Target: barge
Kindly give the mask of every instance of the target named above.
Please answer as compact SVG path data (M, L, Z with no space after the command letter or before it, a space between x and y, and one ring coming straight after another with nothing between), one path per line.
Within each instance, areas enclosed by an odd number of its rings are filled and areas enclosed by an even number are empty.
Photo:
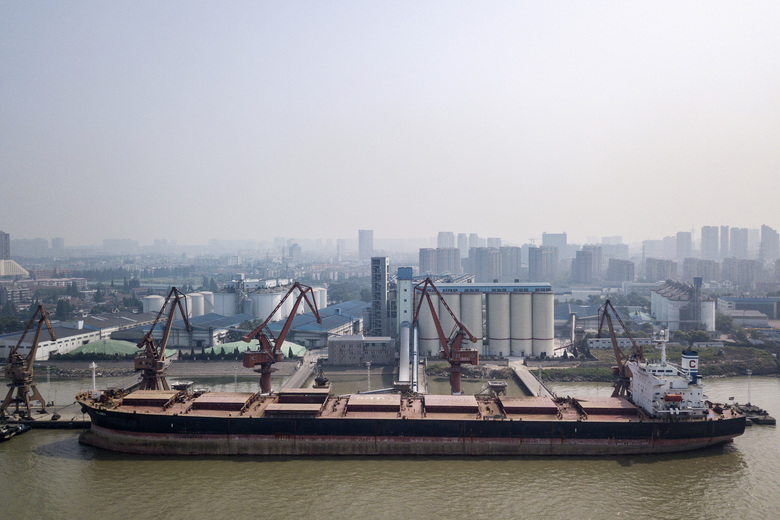
M287 389L274 393L229 393L176 390L141 390L130 393L112 392L83 393L76 398L91 419L91 427L80 436L81 442L104 449L130 453L169 455L427 455L483 455L493 456L538 455L589 456L668 453L699 449L730 442L745 431L745 416L733 407L703 400L702 388L695 371L684 371L663 359L661 363L629 362L632 380L630 395L604 398L373 394L331 395L328 388ZM689 367L696 364L690 357L684 360Z

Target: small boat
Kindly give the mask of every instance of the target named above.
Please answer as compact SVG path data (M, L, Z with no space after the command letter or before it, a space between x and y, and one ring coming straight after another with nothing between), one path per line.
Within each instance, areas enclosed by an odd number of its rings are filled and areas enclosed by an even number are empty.
M29 425L23 424L12 424L8 425L0 425L0 442L6 441L10 439L11 437L25 433L31 429Z

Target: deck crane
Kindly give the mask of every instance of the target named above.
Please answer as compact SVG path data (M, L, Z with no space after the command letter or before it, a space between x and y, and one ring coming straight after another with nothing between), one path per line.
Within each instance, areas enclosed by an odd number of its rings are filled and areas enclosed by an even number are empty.
M145 350L137 355L134 360L135 372L142 371L142 378L139 388L141 390L170 390L164 374L166 363L165 351L177 308L179 309L187 330L191 330L188 318L186 296L175 287L172 287L163 305L150 329L138 344L138 348ZM153 331L167 309L168 313L167 320L160 343L155 342Z
M256 351L244 351L243 356L243 367L252 368L260 374L261 393L271 393L271 375L275 370L271 365L284 359L284 354L280 350L291 327L293 320L302 301L304 301L312 311L318 323L322 323L317 307L313 289L308 286L295 282L289 290L265 320L258 326L250 332L242 337L242 340L248 343L254 339L258 340L260 349ZM264 331L271 320L284 303L297 289L298 293L292 309L284 324L278 337L274 339L270 331ZM259 364L261 368L254 368Z
M9 353L4 372L6 378L11 379L10 388L0 408L0 418L5 418L5 410L13 403L17 404L14 413L19 414L19 406L22 402L26 408L26 417L31 418L30 399L40 401L42 413L46 413L44 400L33 381L33 366L43 326L45 323L52 341L56 341L49 316L40 304L37 309L29 321L24 332L16 344ZM26 356L20 353L19 349L26 335L33 327L37 316L38 321L37 328L29 351ZM16 397L12 396L16 391Z
M479 357L477 349L467 349L461 348L464 336L475 344L477 340L454 314L430 278L426 279L415 286L415 292L420 294L413 318L413 323L418 324L419 315L423 302L427 301L439 340L441 349L440 356L450 364L450 374L451 394L456 395L461 395L461 364L466 363L473 365L479 365ZM429 289L435 293L453 320L455 325L449 337L445 335L442 325L435 308Z
M644 352L642 347L638 345L631 335L628 329L609 300L606 300L601 309L601 315L597 337L602 338L601 334L603 326L606 321L617 364L618 365L612 367L613 373L617 378L614 387L612 397L625 397L630 389L631 373L627 363L632 360L644 361ZM633 348L630 357L623 353L618 344L616 335L610 315L610 311L617 319L631 343Z

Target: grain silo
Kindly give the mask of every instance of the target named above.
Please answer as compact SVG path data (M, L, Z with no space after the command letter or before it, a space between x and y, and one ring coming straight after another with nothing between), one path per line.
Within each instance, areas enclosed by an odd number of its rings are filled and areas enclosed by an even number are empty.
M468 346L470 348L474 348L483 354L483 314L482 293L464 293L461 294L460 303L460 319L463 324L477 340L477 342Z
M204 301L204 314L214 313L214 293L210 291L199 291L203 295Z
M533 331L532 318L532 293L528 292L524 293L510 293L510 355L520 357L529 356L533 353L532 346Z
M189 316L187 317L191 317L202 316L204 313L204 298L202 294L198 292L194 292L186 295L187 299L187 308Z
M444 301L459 321L461 312L460 307L460 295L457 293L447 293L442 294L443 300L438 300L438 314L444 334L449 338L455 327L455 322L445 307Z
M430 307L427 301L423 301L419 311L417 320L418 326L418 342L420 355L425 356L439 356L440 344Z
M236 309L236 293L214 293L214 312L224 316L232 316L237 314Z
M487 293L487 339L489 354L507 356L510 352L510 295L507 293Z
M552 357L554 353L554 294L551 292L537 292L533 294L532 302L533 322L533 335L532 350L534 356L540 356L543 354L547 357Z
M165 302L165 298L161 296L157 295L152 295L146 296L142 299L143 312L158 313L162 308Z

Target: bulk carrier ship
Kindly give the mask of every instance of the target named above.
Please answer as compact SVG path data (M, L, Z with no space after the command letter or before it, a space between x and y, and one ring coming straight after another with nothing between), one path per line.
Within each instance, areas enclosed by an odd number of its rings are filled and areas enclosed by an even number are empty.
M746 417L729 406L706 402L699 379L695 352L684 356L682 368L667 362L663 354L659 363L647 363L642 355L618 360L616 392L610 398L537 397L409 394L366 394L332 395L328 387L270 391L270 366L277 354L276 347L260 336L261 351L245 353L244 366L260 364L261 390L255 393L191 392L186 389L169 389L162 376L162 359L168 328L159 349L152 341L142 342L151 361L140 361L136 366L146 371L141 389L131 393L111 391L82 393L76 397L84 412L89 414L92 426L80 436L80 442L104 449L131 453L169 455L513 455L609 455L666 453L698 449L729 442L744 432ZM442 346L453 368L451 375L453 393L459 393L459 363L475 361L477 356L466 349L460 351L460 336ZM244 338L257 337L264 324ZM609 321L615 351L620 353ZM306 293L303 285L295 308ZM167 308L174 309L177 299Z

